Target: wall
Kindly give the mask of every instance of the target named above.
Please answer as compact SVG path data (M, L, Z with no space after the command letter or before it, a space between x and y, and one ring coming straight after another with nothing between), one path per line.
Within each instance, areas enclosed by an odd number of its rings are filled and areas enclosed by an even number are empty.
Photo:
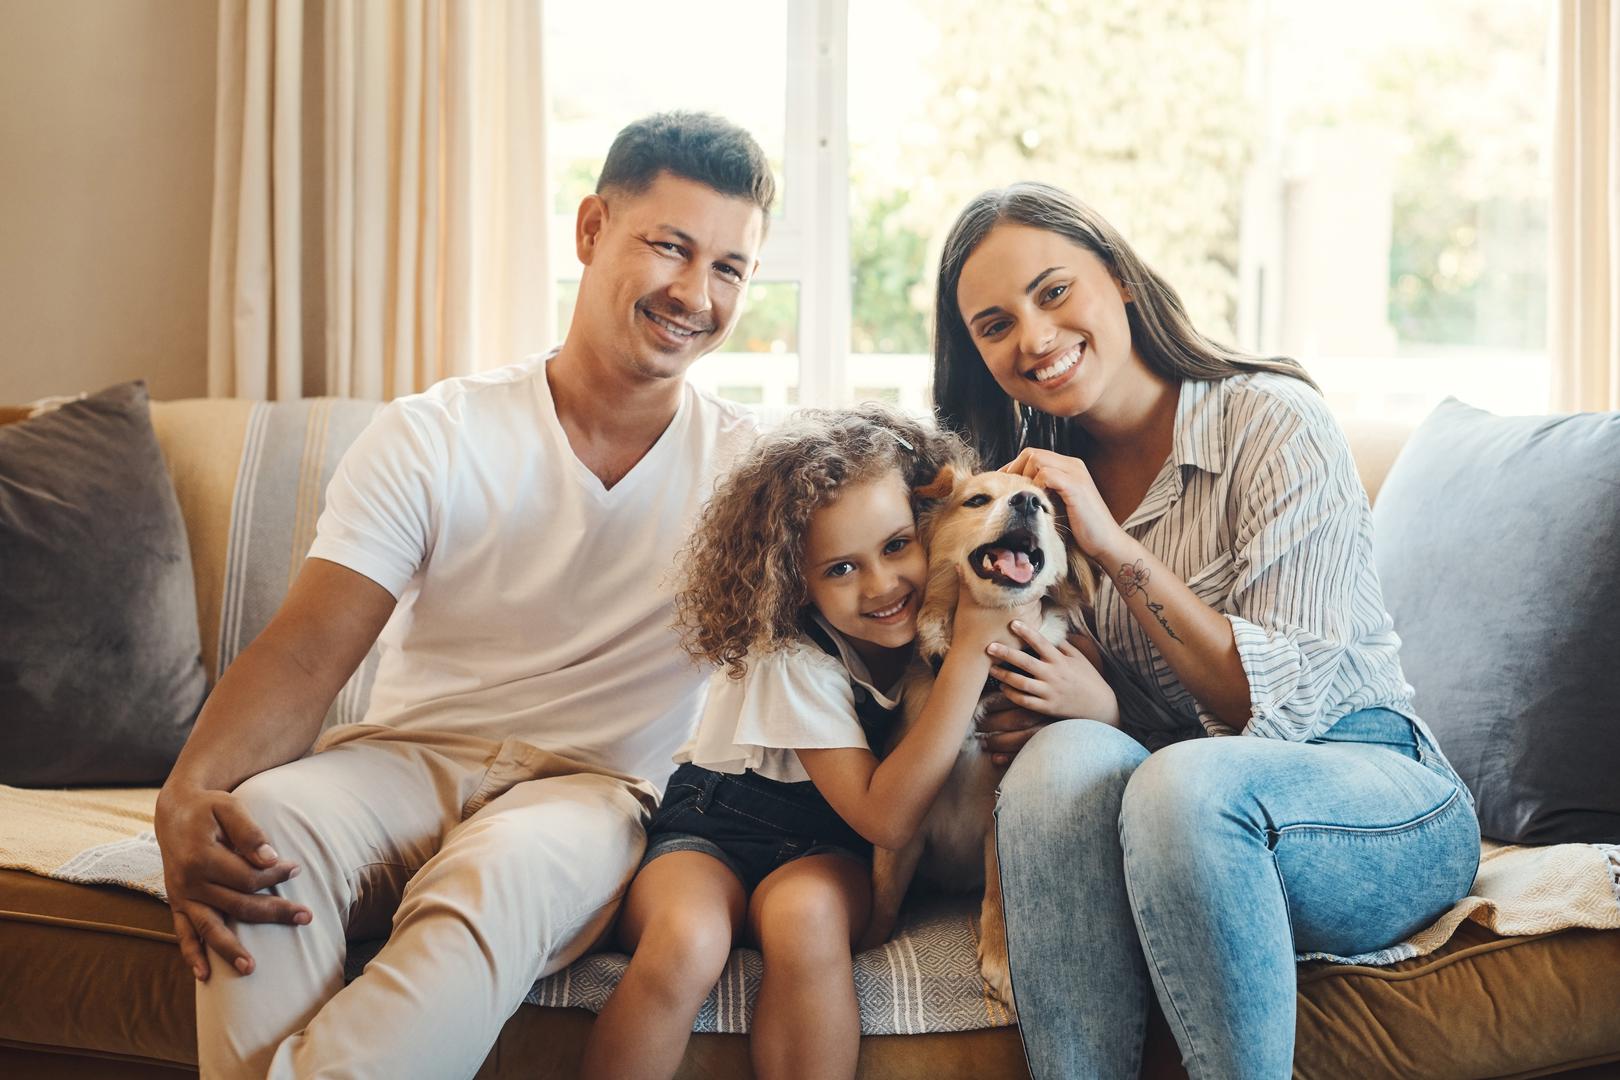
M207 306L217 15L214 0L0 0L0 404L96 388L133 378L145 378L155 399L203 395L206 381Z

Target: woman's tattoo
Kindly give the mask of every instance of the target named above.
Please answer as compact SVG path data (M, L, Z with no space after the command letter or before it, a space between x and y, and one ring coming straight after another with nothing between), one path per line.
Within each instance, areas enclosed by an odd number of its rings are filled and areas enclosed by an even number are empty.
M1178 642L1182 641L1162 614L1163 604L1151 601L1145 587L1151 574L1140 559L1131 564L1122 564L1117 576L1117 584L1122 596L1128 599L1140 591L1144 598L1148 611L1152 613L1171 639Z

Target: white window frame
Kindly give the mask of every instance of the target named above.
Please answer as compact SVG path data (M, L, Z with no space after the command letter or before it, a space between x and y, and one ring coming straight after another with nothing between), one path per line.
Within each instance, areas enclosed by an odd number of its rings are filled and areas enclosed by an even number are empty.
M797 337L800 405L827 407L842 403L845 393L852 320L848 196L847 43L848 13L846 0L805 0L789 5L786 61L787 105L784 177L788 198L785 216L774 224L761 257L760 280L797 282L799 290Z

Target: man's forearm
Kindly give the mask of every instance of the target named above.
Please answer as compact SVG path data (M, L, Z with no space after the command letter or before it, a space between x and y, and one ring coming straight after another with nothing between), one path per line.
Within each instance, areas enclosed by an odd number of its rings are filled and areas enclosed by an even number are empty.
M394 599L385 589L352 570L317 558L307 560L277 615L227 669L204 706L193 731L163 790L167 793L183 789L230 790L249 777L302 756L313 743L329 705L365 657L394 608Z
M335 692L317 684L294 655L263 637L252 644L231 664L209 697L184 748L164 787L230 790L252 775L302 756L313 743Z

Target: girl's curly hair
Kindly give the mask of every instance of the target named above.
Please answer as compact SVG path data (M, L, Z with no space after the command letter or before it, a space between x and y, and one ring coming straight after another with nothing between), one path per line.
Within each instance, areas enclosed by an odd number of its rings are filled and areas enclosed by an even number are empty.
M867 403L848 410L805 409L760 439L717 485L680 557L675 607L683 648L696 660L727 667L731 679L743 676L749 651L768 652L788 646L801 632L808 599L803 570L806 536L812 514L838 497L843 488L896 470L912 490L927 484L945 463L972 472L973 454L959 437L877 403Z

